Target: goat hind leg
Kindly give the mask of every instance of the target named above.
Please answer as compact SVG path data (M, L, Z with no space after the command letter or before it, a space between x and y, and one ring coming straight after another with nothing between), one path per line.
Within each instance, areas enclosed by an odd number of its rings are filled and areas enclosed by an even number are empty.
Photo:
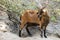
M19 33L19 37L23 36L22 35L21 32L24 27L24 26L23 22L20 26Z
M21 30L19 30L19 37L21 37Z

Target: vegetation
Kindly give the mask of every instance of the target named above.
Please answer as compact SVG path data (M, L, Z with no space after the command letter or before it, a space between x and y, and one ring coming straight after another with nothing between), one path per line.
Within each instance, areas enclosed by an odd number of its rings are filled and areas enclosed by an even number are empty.
M14 11L12 12L20 13L25 10L28 9L36 9L36 7L34 3L35 2L30 2L27 0L0 0L0 4L4 5L9 11Z
M27 9L37 9L37 6L35 1L32 1L32 0L0 0L0 4L5 6L8 10L17 14L18 14L18 15L21 14L23 11ZM51 16L51 20L56 21L56 15L60 15L60 9L59 8L58 9L54 7L57 7L58 4L60 4L59 2L60 2L60 0L49 0L49 1L53 1L52 3L48 3L48 5L47 5L49 8L48 9L51 9L50 13L51 12L51 14L54 14ZM57 5L56 3L58 3ZM43 0L43 1L45 1ZM53 3L53 2L55 2ZM47 0L48 1L48 0ZM55 3L55 4L54 4ZM55 4L56 4L56 5ZM60 5L59 5L60 6Z

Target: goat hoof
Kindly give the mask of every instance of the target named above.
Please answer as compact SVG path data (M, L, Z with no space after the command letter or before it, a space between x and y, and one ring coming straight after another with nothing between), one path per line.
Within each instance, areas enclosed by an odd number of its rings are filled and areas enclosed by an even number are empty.
M21 37L21 31L19 29L19 37Z
M46 38L47 38L47 36L43 36Z
M21 37L21 34L19 34L19 37Z

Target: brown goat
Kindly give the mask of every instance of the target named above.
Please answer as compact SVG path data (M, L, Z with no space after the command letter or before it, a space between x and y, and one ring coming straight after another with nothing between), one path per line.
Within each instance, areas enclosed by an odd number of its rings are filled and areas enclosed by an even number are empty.
M44 32L44 36L46 38L48 37L46 36L46 28L49 22L49 16L48 16L47 11L44 10L44 8L40 9L37 11L37 10L26 10L23 15L20 16L21 23L20 24L19 36L21 37L21 32L24 27L27 24L26 29L29 35L31 35L31 33L29 32L28 27L31 23L32 25L35 25L33 23L35 23L39 25L39 28L41 30L41 37L43 37L43 32ZM30 24L29 23L30 23ZM29 24L29 25L28 24Z

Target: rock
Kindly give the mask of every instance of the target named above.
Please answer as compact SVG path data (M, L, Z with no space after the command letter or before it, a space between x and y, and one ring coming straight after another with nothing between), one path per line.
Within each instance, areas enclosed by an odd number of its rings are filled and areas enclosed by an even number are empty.
M47 32L53 34L57 36L59 35L60 37L60 22L56 23L50 22L50 23L47 28Z
M28 37L22 38L24 37L20 37L10 32L7 32L3 33L5 32L0 32L0 40L29 40L27 39L32 40L60 40L60 39L54 36L48 36L48 38L41 38L38 36Z
M18 34L18 27L17 24L13 18L14 17L16 16L10 15L12 18L11 18L12 20L9 19L9 16L8 13L7 13L8 11L4 9L7 9L6 8L0 5L0 31L6 32L5 31L12 32L16 34ZM10 12L9 12L11 14ZM13 13L12 13L13 14ZM12 16L13 16L13 17ZM14 21L13 20L14 20Z
M3 32L9 31L7 30L8 26L9 25L5 25L7 24L2 21L0 21L0 31L4 31Z
M7 28L8 30L8 25L4 22L6 22L7 19L8 21L8 17L7 13L6 13L4 8L0 5L0 31L4 31L2 32L8 31Z
M0 20L3 20L8 19L8 14L7 16L6 12L0 10Z

